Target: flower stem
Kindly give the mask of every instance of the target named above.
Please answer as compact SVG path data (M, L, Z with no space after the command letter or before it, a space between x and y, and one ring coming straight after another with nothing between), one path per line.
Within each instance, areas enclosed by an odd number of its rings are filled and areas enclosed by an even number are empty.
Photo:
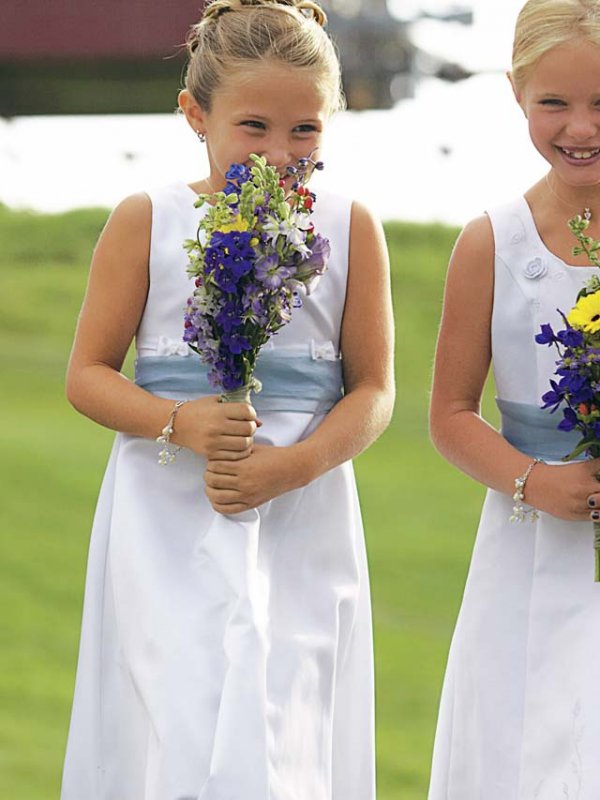
M253 376L251 376L248 382L244 385L236 389L222 392L219 399L223 403L247 403L251 405L251 392L260 392L262 388L261 382Z
M251 386L246 385L237 389L229 391L224 391L220 396L220 402L225 403L250 403Z
M595 582L600 582L600 522L593 522L594 538L595 564Z

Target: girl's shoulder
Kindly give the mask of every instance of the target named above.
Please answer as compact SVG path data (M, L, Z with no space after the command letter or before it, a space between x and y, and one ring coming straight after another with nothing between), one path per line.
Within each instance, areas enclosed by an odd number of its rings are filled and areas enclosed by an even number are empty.
M147 193L141 191L125 197L115 206L110 215L109 220L113 219L122 220L128 223L134 223L137 221L144 222L148 220L149 213L151 209L151 202Z
M477 262L479 260L488 258L494 254L495 246L493 228L488 213L479 216L468 222L461 231L456 241L453 251L452 258L462 257L469 261Z
M462 303L466 297L471 298L473 292L478 293L483 297L489 294L493 285L495 250L495 245L492 227L488 216L484 214L468 222L458 236L452 251L449 262L447 281L447 293L460 297Z
M151 203L146 193L140 192L126 197L118 203L112 211L108 219L99 241L104 243L111 242L118 249L122 247L139 245L144 248L149 237L152 221Z
M475 258L490 258L501 254L508 249L513 250L517 246L531 240L530 229L532 222L531 213L524 197L520 196L514 200L490 207L484 213L467 223L459 235L455 248L460 252L470 254Z

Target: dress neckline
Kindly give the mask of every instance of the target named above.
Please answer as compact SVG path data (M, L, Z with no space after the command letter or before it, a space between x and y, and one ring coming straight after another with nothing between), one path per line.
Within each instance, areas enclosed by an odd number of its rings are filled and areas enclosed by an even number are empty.
M189 184L182 180L181 184L182 188L195 197L198 198L198 194Z
M520 196L520 200L525 214L526 220L534 236L537 240L540 247L551 257L562 266L570 270L597 270L598 267L591 265L579 265L569 264L549 249L545 243L539 232L532 212L528 202L524 196Z

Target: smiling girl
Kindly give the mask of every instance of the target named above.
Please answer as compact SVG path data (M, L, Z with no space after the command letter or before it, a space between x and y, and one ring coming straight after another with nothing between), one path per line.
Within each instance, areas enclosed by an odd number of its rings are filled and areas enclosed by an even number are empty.
M541 398L556 367L556 353L534 342L542 322L562 323L557 308L568 310L577 294L594 272L585 256L572 256L574 241L566 222L578 213L590 218L590 235L600 238L600 2L596 0L528 0L517 21L510 78L516 98L528 122L530 138L551 169L520 198L471 222L460 236L451 259L438 344L431 408L431 437L442 454L464 472L489 487L449 659L440 709L429 800L596 800L600 795L598 752L600 745L600 586L594 582L590 517L599 518L598 459L564 465L560 459L572 450L573 440L556 428L558 420L539 409ZM481 393L492 360L502 422L500 433L480 417ZM509 521L515 514L526 522Z
M191 291L183 242L195 236L200 212L193 207L197 194L223 190L231 163L247 163L254 152L281 171L318 150L329 116L342 105L339 66L320 7L310 0L215 0L190 32L186 85L178 99L188 124L207 148L210 171L205 178L130 197L114 210L96 248L68 372L67 393L77 410L118 432L100 496L91 540L79 663L61 800L374 800L373 681L369 589L362 525L350 460L377 438L389 421L393 400L392 325L387 256L381 228L363 206L326 192L319 196L313 220L317 230L331 242L331 257L321 282L260 357L265 366L278 362L278 383L267 382L255 405L222 402L186 386L183 405L175 407L178 364L193 356L182 342L184 307ZM221 513L228 515L234 540L246 530L235 521L251 519L257 532L252 563L234 559L213 566L203 543ZM259 639L265 662L240 661L238 653L255 642L256 631L233 623L235 575L246 570L263 610ZM171 440L182 450L169 467L159 466L156 439L168 421L174 422ZM145 357L160 365L163 388L154 394L142 379ZM132 338L137 349L137 382L131 382L119 372Z

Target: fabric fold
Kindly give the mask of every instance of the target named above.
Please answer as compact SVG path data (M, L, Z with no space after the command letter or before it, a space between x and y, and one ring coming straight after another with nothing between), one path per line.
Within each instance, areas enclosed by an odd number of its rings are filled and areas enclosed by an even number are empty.
M258 559L260 512L254 509L234 516L217 514L198 547L196 555L202 565L198 577L202 581L202 570L206 569L211 575L220 574L223 579L222 587L231 608L222 632L222 641L227 663L223 681L208 777L199 791L198 800L233 800L244 797L268 800L269 794L269 765L266 723L267 717L267 697L266 690L267 672L268 580L259 570Z

